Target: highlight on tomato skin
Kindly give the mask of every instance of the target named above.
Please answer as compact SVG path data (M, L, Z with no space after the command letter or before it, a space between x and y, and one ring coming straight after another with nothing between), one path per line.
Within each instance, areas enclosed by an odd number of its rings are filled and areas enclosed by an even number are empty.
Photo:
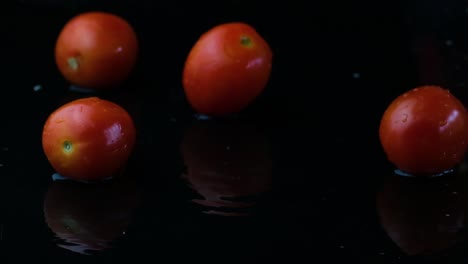
M86 12L77 15L69 20L63 27L57 38L55 46L55 61L59 71L63 76L67 80L72 84L80 87L84 89L103 90L107 90L116 87L129 77L137 61L139 47L136 33L131 25L123 18L114 14L105 12Z
M57 173L66 178L82 181L93 181L102 180L114 177L120 173L125 167L131 154L136 141L136 129L132 118L124 108L113 102L95 97L86 97L88 98L77 99L63 105L50 114L43 127L42 144L44 152L48 160Z
M402 171L415 176L433 176L455 168L464 158L467 149L468 121L468 115L462 102L448 90L439 86L427 85L415 88L400 95L391 102L382 116L379 129L379 136L382 147L389 161Z
M224 116L240 112L253 102L262 92L267 85L270 78L272 63L272 50L267 42L251 25L241 22L231 22L215 26L202 34L192 47L186 59L183 70L182 82L186 98L194 110L201 114L212 116Z

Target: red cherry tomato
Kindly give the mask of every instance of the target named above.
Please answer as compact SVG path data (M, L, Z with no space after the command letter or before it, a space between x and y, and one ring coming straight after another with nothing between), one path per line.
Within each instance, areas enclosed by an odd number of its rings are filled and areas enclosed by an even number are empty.
M78 15L70 20L63 28L58 37L55 48L55 59L59 70L68 81L74 84L85 88L98 89L110 88L119 84L128 77L136 62L138 50L138 44L136 35L130 24L122 18L112 14L100 12L89 12Z
M407 92L396 98L388 107L382 117L379 130L380 140L388 159L400 169L405 172L417 175L431 175L440 173L453 168L462 161L467 147L466 141L468 133L468 116L462 103L449 91L437 86L423 86Z
M53 168L62 176L77 180L99 180L115 176L125 165L134 146L136 138L136 133L133 121L127 111L115 103L95 97L89 97L72 101L62 106L50 114L44 125L42 137L43 149Z
M269 79L272 65L272 52L267 42L251 26L244 23L227 23L216 26L205 33L199 38L190 51L185 63L183 73L183 85L186 97L193 108L201 114L217 116L231 114L241 111L253 101L264 89Z

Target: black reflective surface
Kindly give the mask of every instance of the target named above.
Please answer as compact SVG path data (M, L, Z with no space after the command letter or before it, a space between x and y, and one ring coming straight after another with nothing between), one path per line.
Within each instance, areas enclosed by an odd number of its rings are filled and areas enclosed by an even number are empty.
M395 175L379 144L378 127L382 113L393 98L416 85L435 84L446 86L467 105L467 4L454 1L395 1L387 4L356 1L339 3L321 1L310 4L295 2L264 3L251 1L226 1L215 4L174 1L115 2L18 0L4 5L1 17L2 75L0 149L0 263L42 262L47 263L184 262L241 263L301 263L467 263L468 247L466 227L468 173L464 163L452 173L432 179L415 179ZM220 120L198 120L185 100L181 84L181 72L186 55L200 34L216 24L231 21L244 21L253 25L271 45L274 54L271 80L263 94L246 110L233 117ZM51 111L69 100L94 95L117 102L127 109L134 119L138 132L136 148L122 177L94 185L71 182L56 177L41 148L41 128ZM73 15L88 10L105 10L124 16L137 30L141 51L136 70L121 89L92 95L74 90L60 75L54 64L53 50L56 37L64 23Z

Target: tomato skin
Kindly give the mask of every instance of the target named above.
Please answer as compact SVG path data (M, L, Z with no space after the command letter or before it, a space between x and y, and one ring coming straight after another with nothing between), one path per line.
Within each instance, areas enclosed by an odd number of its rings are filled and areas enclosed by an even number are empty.
M129 76L136 63L138 52L138 42L136 34L130 24L122 18L113 14L101 12L87 12L76 16L66 23L59 35L56 42L55 51L55 59L57 67L66 80L75 85L91 89L106 89L111 88L119 84Z
M133 149L136 139L136 130L132 118L125 109L115 103L95 97L89 97L75 100L63 105L50 114L44 125L42 137L43 149L47 158L56 172L63 176L71 179L88 181L99 180L115 176L125 165Z
M202 114L217 116L232 114L241 111L251 103L264 89L269 81L272 65L272 52L269 45L252 26L239 22L232 22L218 25L201 35L190 51L186 59L183 72L183 86L187 100L196 111Z
M462 161L467 148L466 143L468 132L468 116L462 103L450 92L438 86L421 86L405 93L394 99L383 114L380 125L379 132L380 141L389 160L401 170L416 175L434 175L453 168Z

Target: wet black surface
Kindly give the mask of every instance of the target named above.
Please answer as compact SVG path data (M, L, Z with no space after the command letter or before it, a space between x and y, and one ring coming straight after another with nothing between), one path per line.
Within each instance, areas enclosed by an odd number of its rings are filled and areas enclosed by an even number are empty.
M393 166L387 162L378 141L378 126L381 115L390 101L402 92L421 84L439 84L448 88L464 102L468 104L466 57L468 53L466 5L455 1L418 1L365 4L361 2L339 3L320 1L310 7L298 2L263 3L251 1L226 1L222 4L143 1L138 3L78 1L44 1L22 0L2 8L2 73L0 149L0 263L20 263L34 261L49 263L70 263L159 262L268 263L277 260L287 263L311 262L322 263L467 263L468 245L466 227L468 173L463 165L451 174L426 180L395 176ZM40 141L43 124L50 113L61 104L90 94L72 90L56 69L53 58L55 39L62 26L72 16L85 10L105 10L124 16L135 28L140 39L141 51L136 71L121 89L98 95L123 105L134 118L139 133L136 147L123 178L94 186L52 179L54 172L43 154ZM227 120L197 120L184 98L181 85L181 71L187 53L200 34L216 24L236 20L251 23L271 45L274 54L272 78L264 93L245 111Z

